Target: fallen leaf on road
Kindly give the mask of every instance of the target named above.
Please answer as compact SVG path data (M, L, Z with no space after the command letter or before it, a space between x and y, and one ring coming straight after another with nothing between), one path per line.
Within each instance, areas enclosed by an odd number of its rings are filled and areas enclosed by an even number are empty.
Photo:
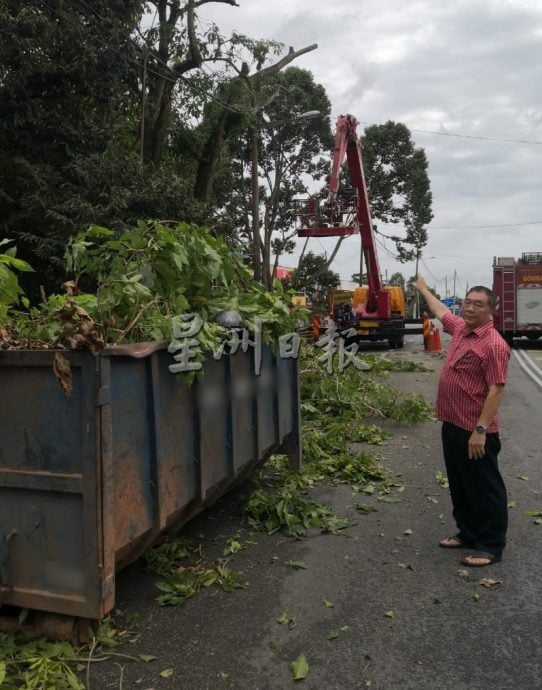
M389 610L384 613L384 616L390 618L394 618L395 615L393 610Z
M473 596L473 598L475 601L479 601L480 599L480 595L477 593L476 592Z
M502 584L502 581L490 579L488 578L483 578L479 580L479 584L489 589L494 588Z
M295 625L295 618L289 617L286 613L282 613L277 619L277 623L282 624L287 624L290 629L291 629L296 626Z
M307 676L309 671L309 667L308 663L304 654L300 654L290 665L291 675L294 680L302 680Z
M173 674L173 669L166 669L162 671L161 671L159 675L164 678L168 678L172 676Z
M289 561L285 562L286 565L292 568L297 570L308 569L308 565L303 561L299 561L289 560Z
M359 503L355 505L355 508L359 511L367 514L373 512L377 512L377 509L370 505L365 503Z
M413 530L409 528L409 529L404 530L403 534L409 536L413 534Z
M334 607L334 603L326 599L324 599L324 604L326 608L332 608Z
M529 481L529 477L527 476L517 476L518 479L525 481Z
M457 572L457 575L461 578L467 580L471 579L470 578L470 574L468 570L463 569L459 569Z
M335 630L332 630L327 633L326 638L329 640L335 639L339 637L339 631Z
M410 564L402 563L398 563L398 565L400 568L409 570L413 571L414 569Z

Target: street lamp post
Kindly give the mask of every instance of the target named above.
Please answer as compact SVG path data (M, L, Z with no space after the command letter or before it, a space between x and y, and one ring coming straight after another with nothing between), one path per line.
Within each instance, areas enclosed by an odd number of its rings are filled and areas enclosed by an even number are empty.
M251 142L251 181L252 203L252 223L253 245L253 260L254 276L255 280L262 282L263 275L260 244L261 240L260 235L260 223L259 212L260 208L259 187L259 172L258 149L259 137L258 116L255 123L250 129ZM275 126L281 126L287 124L292 124L302 120L315 118L321 116L321 112L317 110L313 110L304 112L291 118L274 122L265 122L265 127Z

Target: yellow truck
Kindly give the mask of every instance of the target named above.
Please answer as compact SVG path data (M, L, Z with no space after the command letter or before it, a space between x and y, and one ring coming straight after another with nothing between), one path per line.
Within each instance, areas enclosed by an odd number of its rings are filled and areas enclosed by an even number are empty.
M330 291L328 299L329 303L329 314L340 331L353 329L357 335L353 336L356 340L375 341L387 340L390 348L402 348L404 344L404 337L406 330L406 307L404 291L400 286L390 285L383 286L384 290L389 293L390 307L390 317L373 319L364 316L364 308L369 290L369 286L365 285L351 291L338 289ZM409 333L417 333L419 329L409 329Z

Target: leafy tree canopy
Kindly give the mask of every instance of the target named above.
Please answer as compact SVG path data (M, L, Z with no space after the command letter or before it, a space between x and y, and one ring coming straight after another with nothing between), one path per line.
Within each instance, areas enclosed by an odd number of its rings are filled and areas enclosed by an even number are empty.
M427 160L424 149L414 147L409 128L403 124L389 121L383 125L374 125L366 128L362 140L364 166L373 218L384 223L401 223L406 231L404 237L393 236L397 246L399 261L412 261L427 242L427 233L426 226L432 219L432 199Z
M293 273L291 279L291 286L298 291L304 291L313 305L314 312L327 313L327 297L330 290L340 286L340 276L327 268L327 263L324 257L308 252L301 260L298 267Z

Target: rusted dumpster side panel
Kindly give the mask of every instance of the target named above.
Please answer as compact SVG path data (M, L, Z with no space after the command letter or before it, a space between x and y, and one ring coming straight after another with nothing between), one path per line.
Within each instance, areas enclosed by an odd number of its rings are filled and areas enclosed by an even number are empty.
M294 459L300 454L298 411L286 409L296 401L297 362L278 358L267 349L263 351L261 376L255 376L252 353L242 353L217 361L207 358L204 377L190 387L167 369L172 360L165 349L153 344L112 348L96 358L89 353L62 353L71 361L74 393L66 398L52 371L54 352L2 352L0 360L0 603L99 619L114 606L116 570L139 556L164 530L181 524L221 495L245 473L283 444Z
M198 419L195 401L195 391L193 386L187 386L181 383L179 377L171 374L167 368L171 361L166 352L162 351L152 355L153 405L158 482L157 508L160 530L169 527L190 504L198 499L200 492L200 471Z
M257 411L255 401L255 378L251 353L239 352L229 358L228 364L229 372L231 415L232 420L231 427L231 435L233 468L234 474L239 474L242 470L259 457L256 429L257 419Z
M270 349L264 349L262 353L261 368L260 374L256 378L256 398L255 402L257 421L257 432L258 454L262 456L272 451L279 438L277 425L278 417L276 386L276 360Z
M301 431L300 390L299 369L295 360L278 358L276 364L277 396L278 428L278 433L282 446L282 451L289 456L291 470L300 470L302 456Z
M89 617L95 616L102 596L97 561L100 522L96 504L97 487L96 466L96 415L94 398L97 376L94 357L89 354L67 353L71 364L74 383L73 395L68 399L61 390L52 372L53 352L2 352L0 411L0 598L10 604Z

